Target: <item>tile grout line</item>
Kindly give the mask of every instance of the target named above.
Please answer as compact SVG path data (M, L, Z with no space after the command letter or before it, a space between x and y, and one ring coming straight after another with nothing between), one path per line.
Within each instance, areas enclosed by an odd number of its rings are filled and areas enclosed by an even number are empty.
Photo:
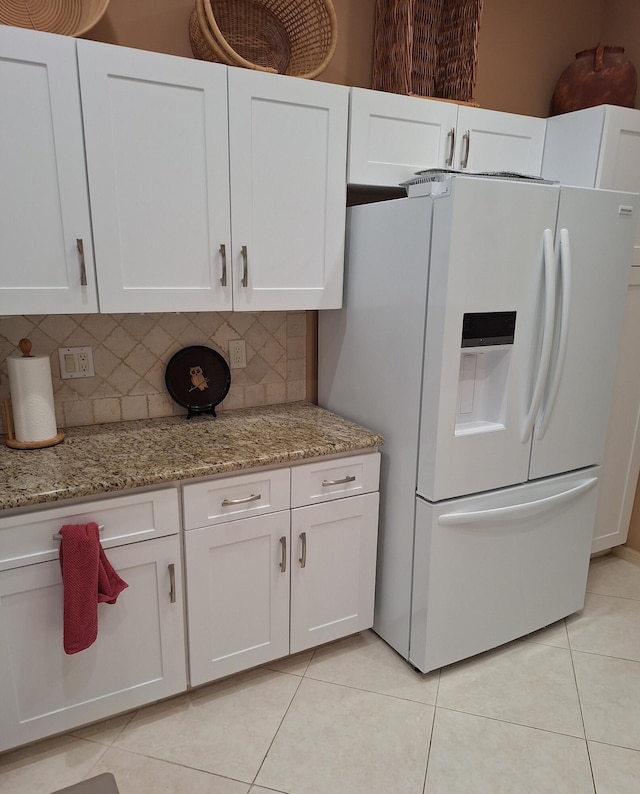
M304 672L299 678L299 682L283 715L276 729L267 749L250 785L250 787L257 785L256 781L272 747L286 717L289 711L303 681L312 659L315 654L315 649L308 662ZM287 674L291 676L296 674Z
M426 794L427 777L428 773L429 763L435 725L435 720L438 706L437 705L441 676L441 669L438 669L438 678L436 686L435 702L433 708L433 714L428 748L427 751L427 758L425 768L423 783L423 794Z
M597 794L597 791L589 744L580 693L580 689L578 684L573 652L567 621L566 617L564 621L565 626L574 680L577 696L584 736L585 746L587 754L594 793Z

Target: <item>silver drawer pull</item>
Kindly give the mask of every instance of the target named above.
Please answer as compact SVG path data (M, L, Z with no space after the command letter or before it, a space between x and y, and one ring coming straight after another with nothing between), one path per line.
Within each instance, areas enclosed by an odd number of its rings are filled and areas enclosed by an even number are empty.
M168 569L170 580L170 603L176 603L175 570L175 563L168 564Z
M219 248L222 262L222 275L220 279L220 285L226 288L227 284L227 269L226 248L225 244L220 244Z
M322 480L322 487L326 487L336 485L352 482L356 480L356 476L348 475L342 479L332 480Z
M62 540L62 535L59 533L57 533L52 536L54 541ZM98 529L100 533L103 533L105 528L104 525L99 525Z
M306 532L302 532L299 536L302 544L301 555L299 559L300 567L305 569L306 565L306 553L307 549Z
M287 567L287 549L286 536L282 536L280 539L281 549L281 561L279 565L281 572L285 574Z
M252 494L248 497L230 500L225 498L221 503L223 507L242 504L254 501L257 501L261 499L261 494Z
M80 286L87 286L87 279L85 259L83 238L77 238L76 240L80 261Z

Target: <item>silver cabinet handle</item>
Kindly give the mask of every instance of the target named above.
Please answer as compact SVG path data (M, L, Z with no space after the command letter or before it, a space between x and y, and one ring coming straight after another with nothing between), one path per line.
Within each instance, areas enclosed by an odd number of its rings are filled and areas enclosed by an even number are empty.
M80 282L81 286L87 286L87 280L85 260L84 250L83 239L77 238L76 242L80 258Z
M219 248L222 261L222 274L220 280L220 285L226 288L227 284L227 269L226 248L225 244L220 244Z
M261 494L251 494L250 496L237 499L224 499L221 503L223 507L235 505L242 504L254 501L257 501L261 499Z
M172 563L168 565L169 576L170 578L170 603L176 603L175 573L175 564Z
M302 544L301 556L299 559L300 567L305 569L306 565L306 552L307 548L306 537L306 532L302 532L299 536Z
M356 480L356 476L348 475L342 479L332 480L322 480L322 487L325 487L352 482Z
M62 540L62 535L59 533L55 533L52 537L54 541ZM99 525L98 530L99 528L99 533L103 533L105 528L104 525Z
M285 573L287 568L287 550L286 537L282 536L280 539L281 549L281 561L279 565L282 573Z
M466 168L468 163L469 154L470 146L470 132L468 129L463 135L463 140L465 144L465 148L463 157L461 163L461 168Z
M453 165L455 150L455 128L452 127L449 132L447 136L449 140L449 153L444 165L448 166L452 166Z
M248 287L248 261L247 246L243 245L241 248L241 253L243 261L243 277L241 282L243 287Z

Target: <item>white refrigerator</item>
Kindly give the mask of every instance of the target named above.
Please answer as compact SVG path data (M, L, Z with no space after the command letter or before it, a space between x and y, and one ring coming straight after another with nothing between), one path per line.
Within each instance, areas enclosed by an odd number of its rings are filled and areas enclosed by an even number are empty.
M319 313L319 404L383 433L379 547L374 631L424 673L532 632L583 608L597 491L638 203L633 194L489 177L455 176L410 187L410 197L349 208L344 309Z

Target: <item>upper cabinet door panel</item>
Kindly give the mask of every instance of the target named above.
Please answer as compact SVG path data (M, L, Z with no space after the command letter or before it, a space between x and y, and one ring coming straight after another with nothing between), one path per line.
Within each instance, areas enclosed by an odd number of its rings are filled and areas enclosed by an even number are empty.
M427 168L452 166L458 108L455 104L352 87L350 99L350 129L348 163L348 182L352 184L394 186L411 178L417 171Z
M101 311L128 312L231 310L232 300L230 275L224 287L224 259L221 247L230 248L228 180L226 70L223 66L80 40L78 54Z
M458 112L456 168L471 171L511 171L524 174L539 176L541 172L546 124L545 119L500 112L460 105Z
M234 292L234 310L284 310L338 308L342 300L342 289L346 188L345 182L348 93L347 87L239 69L229 68L229 143L231 182Z
M634 192L640 191L640 114L637 109L607 106L605 127L603 136L601 161L598 170L597 187ZM632 261L632 265L640 265L640 223L637 228Z
M0 236L0 314L64 313L95 312L97 307L79 92L74 39L0 25ZM77 240L81 240L85 259L85 279Z

